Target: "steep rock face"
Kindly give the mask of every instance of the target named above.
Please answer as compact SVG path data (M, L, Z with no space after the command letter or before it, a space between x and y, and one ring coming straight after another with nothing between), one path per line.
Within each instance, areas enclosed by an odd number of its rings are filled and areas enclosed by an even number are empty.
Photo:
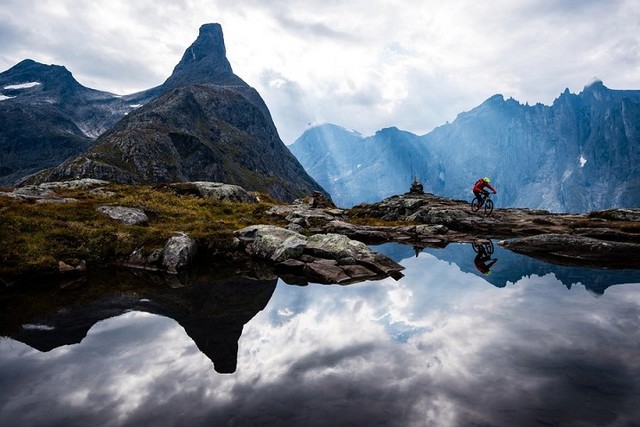
M258 93L233 73L226 57L221 27L217 24L202 25L198 38L187 50L172 74L162 86L126 98L130 103L136 100L148 102L121 120L117 125L101 135L92 149L55 167L27 178L25 184L81 178L96 178L123 183L162 183L196 181L212 181L238 185L248 190L265 192L280 200L289 201L314 191L324 190L310 177L280 139L267 108Z
M61 66L40 64L32 60L24 60L10 69L0 74L0 184L12 184L19 178L47 167L56 165L64 160L85 150L92 145L95 137L115 124L120 118L133 109L127 102L111 94L87 88L78 83L67 69Z
M29 179L29 183L85 178L94 178L123 183L138 184L201 181L214 181L238 185L249 190L265 192L280 200L292 200L320 188L306 173L280 140L273 126L256 106L235 91L224 87L194 85L175 89L127 116L119 124L99 138L96 145L85 153L54 168L42 172Z
M329 191L335 203L344 207L361 202L373 202L385 197L403 192L416 175L423 179L425 168L421 160L425 154L420 150L428 150L416 135L393 128L380 130L374 136L365 137L358 133L330 124L324 124L310 129L289 148L300 161L308 172L321 186Z
M354 140L353 133L333 133L331 148L322 154L323 167L335 171L330 178L317 172L307 153L315 146L328 145L319 133L313 130L307 131L290 147L310 173L343 207L387 197L392 187L397 195L405 190L414 174L424 185L425 190L448 197L470 199L472 183L481 176L490 176L498 189L497 205L548 209L554 211L583 212L597 209L640 206L640 91L610 90L597 80L577 95L565 91L551 106L538 105L523 105L512 99L505 100L501 95L493 96L475 109L461 114L450 124L444 125L421 137L413 136L418 141L411 145L392 144L399 153L378 155L374 162L386 162L396 175L389 180L386 176L366 173L370 165L360 151L376 152L383 144L376 136ZM340 184L345 180L351 183L347 192ZM394 143L407 138L403 136L394 138Z

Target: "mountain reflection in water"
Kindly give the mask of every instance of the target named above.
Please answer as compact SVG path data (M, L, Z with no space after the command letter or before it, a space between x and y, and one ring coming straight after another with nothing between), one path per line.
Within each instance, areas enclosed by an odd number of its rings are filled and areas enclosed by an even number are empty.
M53 315L20 319L23 327L0 342L0 420L9 420L11 425L384 425L423 426L632 425L640 423L640 411L637 404L640 393L640 271L591 270L550 265L495 248L490 276L479 272L474 262L477 253L468 245L450 245L444 249L427 249L416 256L412 247L385 245L377 248L402 262L406 277L344 286L313 285L300 287L268 280L261 283L237 279L208 282L198 279L181 288L149 283L134 292L130 288L81 299L81 306L50 303L61 295L48 296ZM55 337L62 329L76 327L76 338L69 342L51 340L43 353L22 343L30 332ZM210 358L237 352L237 362L214 362L216 369L236 373L221 375L213 369ZM231 323L234 328L221 348L215 346ZM229 353L229 337L239 340Z

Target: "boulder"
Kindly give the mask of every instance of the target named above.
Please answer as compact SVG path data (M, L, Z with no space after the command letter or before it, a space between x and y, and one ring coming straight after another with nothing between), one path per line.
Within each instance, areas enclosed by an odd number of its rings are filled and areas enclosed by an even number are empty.
M374 252L367 247L364 243L350 239L346 236L339 234L328 233L330 234L319 234L309 237L306 252L314 256L324 258L329 258L337 260L344 258L350 257L357 260Z
M185 233L181 233L168 239L165 244L163 255L162 264L167 273L177 274L178 270L184 269L190 265L197 252L196 242Z
M397 279L403 276L400 271L404 268L389 258L370 249L363 243L338 234L318 234L307 237L284 228L264 225L255 225L238 230L235 234L241 244L245 245L246 252L255 257L275 263L276 267L288 277L293 277L297 274L303 274L321 283L346 283L365 280L370 278L391 276ZM306 280L294 279L294 283L306 283Z
M96 210L107 215L111 218L127 225L144 225L148 224L148 216L141 210L142 209L118 206L99 206Z
M257 203L258 199L255 195L249 192L240 186L215 182L199 181L194 182L176 183L171 185L174 190L181 194L194 194L201 197L223 201L239 202L244 203Z
M578 235L562 234L542 234L533 236L518 238L511 240L498 242L499 244L513 251L549 261L560 261L565 264L579 265L612 266L610 267L621 266L640 268L640 263L637 256L640 251L640 243L607 241Z

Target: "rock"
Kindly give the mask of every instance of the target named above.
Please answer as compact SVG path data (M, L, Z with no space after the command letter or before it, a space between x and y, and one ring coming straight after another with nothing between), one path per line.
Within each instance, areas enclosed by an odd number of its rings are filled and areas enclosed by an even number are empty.
M74 271L74 267L71 266L62 261L59 261L58 264L58 271L62 273L67 272Z
M373 252L364 243L350 239L342 234L319 234L309 237L306 252L314 256L325 258L330 258L338 260L343 258L350 257L356 260Z
M190 237L184 233L181 233L168 239L165 245L163 253L162 265L168 273L175 274L180 270L188 267L195 256L197 249L196 242Z
M500 244L510 250L547 260L562 260L563 264L582 265L612 266L621 265L638 268L640 264L637 255L640 251L640 243L605 241L589 237L565 234L542 234L533 236L518 238L507 241L501 241Z
M351 279L360 280L364 280L376 277L377 274L363 266L359 265L345 265L342 267L345 272Z
M103 180L88 178L83 178L85 179L80 179L65 181L47 182L35 185L29 187L38 187L44 189L56 190L57 189L89 189L95 187L107 185L111 182Z
M322 282L329 283L344 283L352 279L340 266L338 266L335 260L331 260L323 259L306 264L303 270L304 272Z
M594 218L599 218L617 221L633 221L640 222L640 209L624 209L620 208L618 209L612 209L601 211L595 211L590 213L587 217Z
M304 236L300 237L295 235L289 237L282 242L275 250L270 257L271 261L280 262L290 259L299 257L304 251L307 245L307 240Z
M58 260L58 271L61 273L82 272L86 271L86 261L82 260L80 262L77 266L74 267L60 260L59 262Z
M118 206L99 206L96 210L107 215L111 218L119 221L127 225L144 225L148 224L148 217L141 209Z
M279 236L283 241L287 238L295 235L301 236L300 234L277 226L269 225L259 224L245 227L245 228L235 231L234 234L242 243L250 243L254 241L257 235L262 234L269 234Z
M418 181L416 176L414 178L409 191L409 194L424 194L424 189L423 184Z
M401 277L402 267L389 258L370 249L363 243L338 234L317 234L308 238L302 235L280 227L261 225L255 225L238 230L235 234L241 244L245 244L245 250L252 256L276 263L276 267L285 273L288 283L307 283L307 281L297 279L290 273L303 274L323 283L346 283L381 276Z
M265 225L253 225L237 231L235 233L239 240L246 245L246 249L249 254L260 258L280 262L290 258L295 258L301 255L306 245L306 237L298 233L281 227Z
M332 200L324 194L319 191L313 191L311 196L307 200L308 204L313 208L336 208L336 207Z
M258 203L257 197L240 186L216 182L198 181L193 182L181 183L175 183L170 186L180 194L195 194L202 197L216 200L225 201L249 203Z
M415 230L416 234L420 235L443 235L449 232L447 227L443 225L439 224L440 225L416 225Z
M60 198L54 197L52 198L48 198L36 199L35 201L37 204L56 203L60 204L77 202L78 200L74 198Z

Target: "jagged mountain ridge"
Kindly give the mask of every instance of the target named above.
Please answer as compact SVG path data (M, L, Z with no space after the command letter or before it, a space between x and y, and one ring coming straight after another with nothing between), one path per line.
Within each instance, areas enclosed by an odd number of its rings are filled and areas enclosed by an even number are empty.
M437 128L425 135L415 137L418 141L413 147L399 146L394 156L402 158L405 162L379 157L377 162L387 162L395 172L391 180L385 180L377 173L368 173L365 150L375 152L390 143L381 141L378 135L361 137L354 143L353 133L332 125L307 130L290 148L310 174L329 192L337 203L343 206L380 200L390 195L406 192L414 175L424 184L426 191L448 197L471 199L470 187L478 177L489 176L498 188L497 205L548 209L552 211L584 212L599 209L640 206L640 91L607 89L601 81L595 81L577 95L565 90L550 107L539 104L531 106L495 95L471 111L459 114L455 121ZM314 154L324 159L324 167L340 171L328 179L308 158L307 153L317 151L318 139L331 126L333 151ZM393 128L384 131L396 140L406 139L406 133ZM367 191L358 191L364 185Z
M40 64L32 60L24 60L8 70L0 74L0 184L11 184L22 177L47 167L55 166L65 159L88 149L98 135L111 127L126 114L133 109L126 101L112 94L84 87L76 81L68 70L61 66Z
M249 190L264 191L277 199L289 201L314 191L324 190L310 177L280 139L267 107L258 92L233 73L226 56L221 26L217 24L206 24L201 26L198 38L187 50L169 78L160 86L121 98L130 105L136 103L145 104L127 116L98 138L89 150L54 167L26 178L22 183L37 183L46 181L82 178L99 178L121 183L159 183L198 180L219 181L242 186Z

